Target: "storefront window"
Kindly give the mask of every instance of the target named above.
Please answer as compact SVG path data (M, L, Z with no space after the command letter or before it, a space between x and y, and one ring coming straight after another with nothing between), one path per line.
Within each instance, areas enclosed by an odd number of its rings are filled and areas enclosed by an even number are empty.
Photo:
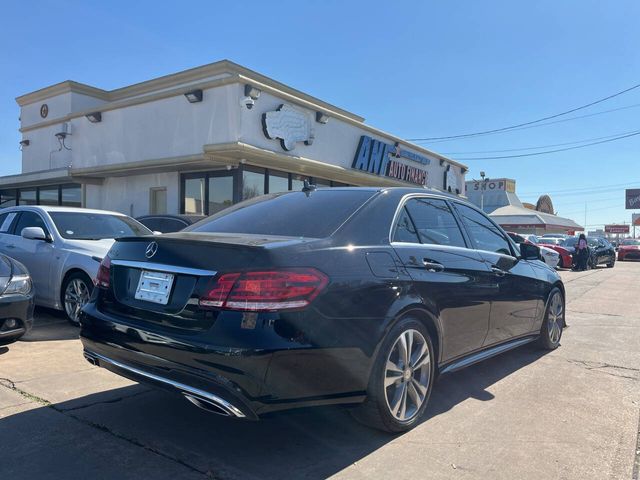
M216 213L233 204L233 176L229 175L223 176L209 176L208 216Z
M204 214L204 203L203 205L205 194L205 179L203 178L191 178L185 180L184 189L184 213L196 215L199 214Z
M285 192L289 190L289 176L287 173L279 172L269 171L268 182L268 193L272 193Z
M81 186L76 184L70 185L63 185L61 188L62 201L61 204L63 206L76 207L82 207L82 199Z
M20 189L19 194L19 205L36 205L37 202L36 197L36 188L32 189Z
M59 203L59 196L58 198L59 190L59 186L49 186L45 187L39 187L39 205L48 205L57 206Z
M0 208L8 207L16 205L16 190L2 190L0 193Z
M264 173L248 170L243 171L243 194L242 196L243 200L249 199L264 194Z

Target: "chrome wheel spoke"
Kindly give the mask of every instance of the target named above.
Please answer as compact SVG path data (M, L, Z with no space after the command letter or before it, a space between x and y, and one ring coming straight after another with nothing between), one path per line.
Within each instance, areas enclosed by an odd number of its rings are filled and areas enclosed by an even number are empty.
M425 361L425 359L428 359L428 349L426 343L420 343L420 348L415 350L415 352L411 354L410 366L414 369L419 368Z
M395 384L398 380L402 378L403 372L398 366L389 360L388 359L387 363L385 375L385 379L384 384L385 388L391 386L389 385Z
M417 410L421 406L426 396L427 388L421 385L413 378L408 387L410 396L414 402Z

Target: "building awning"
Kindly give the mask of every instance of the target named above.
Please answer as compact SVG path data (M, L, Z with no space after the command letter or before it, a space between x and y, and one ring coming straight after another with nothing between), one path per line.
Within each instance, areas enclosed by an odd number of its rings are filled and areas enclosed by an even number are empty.
M504 228L522 228L550 230L556 230L560 229L568 231L583 230L583 227L570 219L525 208L512 205L507 205L493 211L490 215L496 222Z
M36 186L41 186L54 184L69 183L74 181L71 175L69 168L59 168L61 169L56 169L4 176L0 177L0 189L21 188Z

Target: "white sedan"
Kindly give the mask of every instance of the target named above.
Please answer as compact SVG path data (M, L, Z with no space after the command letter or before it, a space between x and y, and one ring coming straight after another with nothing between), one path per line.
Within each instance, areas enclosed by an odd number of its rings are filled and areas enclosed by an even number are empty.
M134 219L120 213L79 208L44 206L18 206L0 210L0 251L24 264L30 272L34 286L36 304L64 311L71 322L78 324L80 310L88 300L93 289L93 281L101 261L118 237L148 235L153 233Z
M552 268L557 268L560 260L560 255L556 251L538 244L540 251L542 257L546 264Z

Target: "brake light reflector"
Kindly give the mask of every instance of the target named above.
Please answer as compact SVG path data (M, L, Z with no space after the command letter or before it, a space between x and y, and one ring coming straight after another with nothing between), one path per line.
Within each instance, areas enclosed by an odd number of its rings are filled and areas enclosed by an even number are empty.
M221 275L204 296L199 300L199 305L205 307L214 307L245 311L271 311L302 308L310 304L324 288L328 282L328 277L314 268L290 268L285 269L262 271L253 271L238 273L228 273Z
M100 264L94 283L98 287L107 289L110 285L110 274L111 258L107 253L103 259Z

